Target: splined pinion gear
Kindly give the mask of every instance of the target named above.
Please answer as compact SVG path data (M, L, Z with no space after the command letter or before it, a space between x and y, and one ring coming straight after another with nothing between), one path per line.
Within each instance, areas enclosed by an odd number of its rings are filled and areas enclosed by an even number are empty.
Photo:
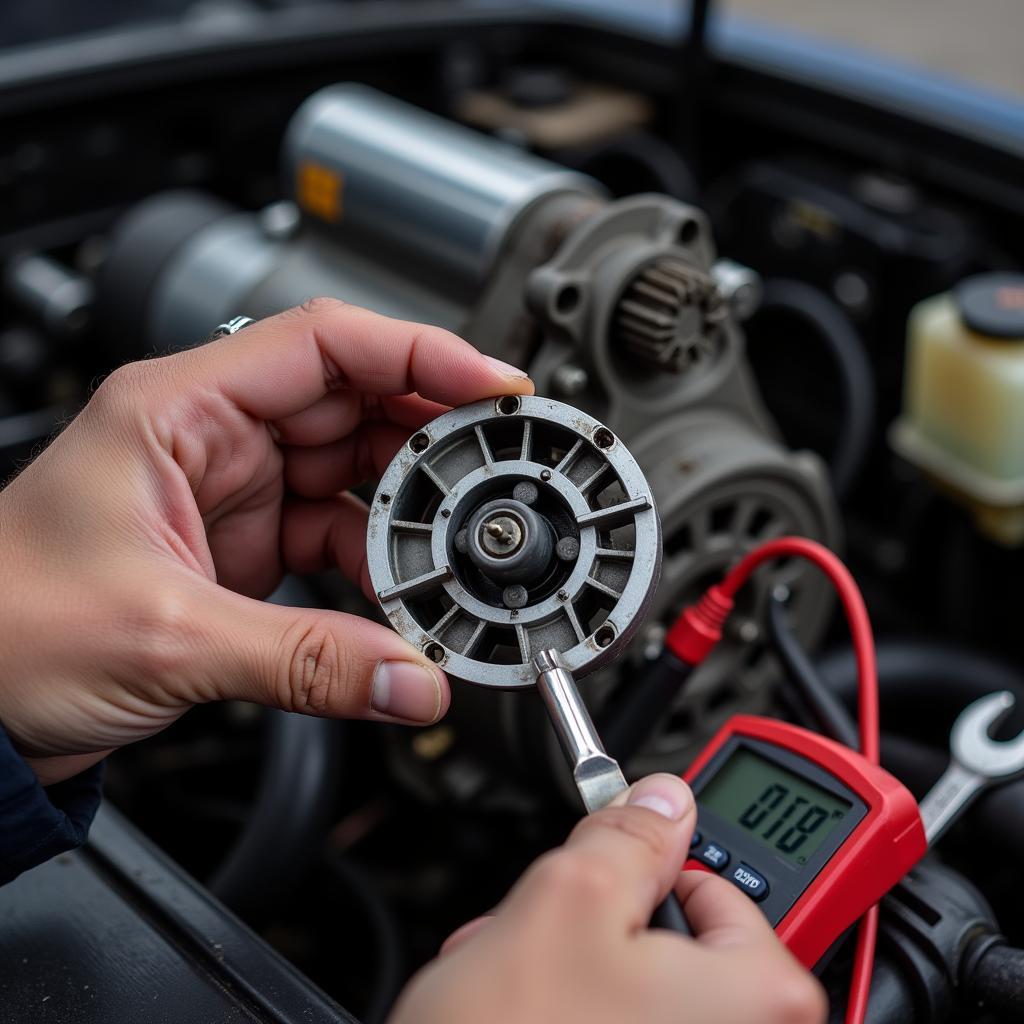
M662 258L640 271L622 295L615 313L615 333L621 353L640 359L649 367L679 374L688 373L710 364L718 354L722 342L721 325L728 312L726 303L710 275L677 259Z

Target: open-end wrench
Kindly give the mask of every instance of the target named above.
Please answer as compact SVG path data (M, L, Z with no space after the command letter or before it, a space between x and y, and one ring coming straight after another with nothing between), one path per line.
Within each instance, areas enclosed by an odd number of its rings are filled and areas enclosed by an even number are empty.
M951 760L948 768L919 805L929 847L935 843L981 791L990 786L1005 782L1024 773L1024 731L1013 740L1001 742L991 739L990 731L1008 715L1015 703L1014 695L1007 691L999 691L976 700L961 712L954 724L951 735Z

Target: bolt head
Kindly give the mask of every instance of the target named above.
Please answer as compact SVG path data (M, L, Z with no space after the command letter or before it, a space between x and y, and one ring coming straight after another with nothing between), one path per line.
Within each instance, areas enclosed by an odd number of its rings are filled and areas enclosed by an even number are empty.
M580 549L580 544L578 539L574 537L563 537L557 542L555 550L558 558L563 561L570 562L574 561L579 557Z
M514 610L524 607L528 601L528 592L524 586L517 584L513 584L504 588L502 596L502 600L505 606Z
M536 485L528 481L522 481L514 487L512 495L513 499L529 506L533 505L538 499L539 495L539 491Z

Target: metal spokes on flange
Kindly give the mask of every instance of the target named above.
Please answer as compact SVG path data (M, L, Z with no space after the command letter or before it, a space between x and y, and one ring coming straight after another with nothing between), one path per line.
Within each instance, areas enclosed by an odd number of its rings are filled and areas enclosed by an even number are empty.
M509 397L468 406L443 415L414 436L385 473L372 506L368 542L369 571L382 606L395 628L458 679L509 689L533 684L532 659L539 650L558 649L570 670L580 675L608 661L635 631L654 591L660 568L660 528L647 483L631 455L606 427L575 409L547 399Z

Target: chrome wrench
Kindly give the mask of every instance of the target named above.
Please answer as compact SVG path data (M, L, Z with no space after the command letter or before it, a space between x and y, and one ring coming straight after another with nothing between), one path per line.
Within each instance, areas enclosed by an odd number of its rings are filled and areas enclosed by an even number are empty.
M931 847L984 789L1024 774L1024 731L1011 741L997 741L991 738L990 731L1009 714L1015 703L1014 695L1007 691L999 691L976 700L963 710L954 724L951 734L951 761L945 772L919 805L928 843Z
M576 786L587 813L593 813L603 808L628 787L618 762L606 752L571 673L563 667L555 650L543 650L533 659L537 674L537 685L573 774ZM655 910L650 925L686 935L692 934L676 896L671 892Z

